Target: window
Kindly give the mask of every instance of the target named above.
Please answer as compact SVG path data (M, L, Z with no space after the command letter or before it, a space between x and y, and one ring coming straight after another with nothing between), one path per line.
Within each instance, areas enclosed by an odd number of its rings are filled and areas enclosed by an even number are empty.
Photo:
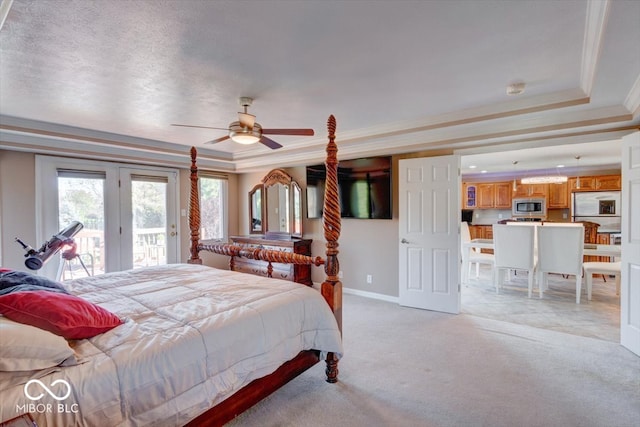
M206 240L212 239L223 241L227 240L227 182L226 177L202 174L199 179L201 213L201 239Z

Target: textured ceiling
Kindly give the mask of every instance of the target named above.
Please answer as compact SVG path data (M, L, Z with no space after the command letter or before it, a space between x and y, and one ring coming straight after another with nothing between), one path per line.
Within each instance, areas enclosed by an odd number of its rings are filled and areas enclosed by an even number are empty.
M328 114L334 114L338 122L338 141L342 158L433 150L454 150L467 155L491 151L594 142L601 145L616 140L639 123L640 85L640 2L634 1L329 1L204 1L120 0L44 1L2 0L2 8L9 11L0 32L0 148L145 161L162 164L186 164L187 146L198 146L203 166L232 171L314 163L323 158ZM235 119L240 95L256 99L250 110L264 128L314 128L316 137L273 136L285 147L273 151L262 145L244 146L228 141L209 146L202 143L223 136L226 131L171 127L171 122L224 128ZM515 81L526 81L526 92L516 97L506 96L505 86Z

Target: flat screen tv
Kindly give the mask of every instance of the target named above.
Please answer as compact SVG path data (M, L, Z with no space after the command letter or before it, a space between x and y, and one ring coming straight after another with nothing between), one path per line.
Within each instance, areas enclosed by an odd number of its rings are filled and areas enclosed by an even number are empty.
M390 156L357 159L340 161L338 167L338 187L341 206L341 217L346 218L373 219L392 219L392 162ZM322 165L308 166L306 170L307 180L307 218L321 218L322 214L326 175L326 166Z

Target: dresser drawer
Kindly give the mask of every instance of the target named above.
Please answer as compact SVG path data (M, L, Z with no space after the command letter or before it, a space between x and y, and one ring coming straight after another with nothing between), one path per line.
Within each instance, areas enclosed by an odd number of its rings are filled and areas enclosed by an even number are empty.
M311 239L299 239L281 240L267 239L256 236L235 236L230 238L231 242L236 245L246 248L257 248L311 256ZM272 277L304 284L308 286L312 286L310 265L300 265L276 263L272 263L273 270ZM256 275L267 276L268 262L239 257L234 258L234 270Z
M254 248L270 250L278 251L283 252L290 253L294 252L292 247L284 247L271 245L249 244L240 244L241 247L248 248Z
M234 261L234 271L238 271L261 276L267 276L268 268L268 262L264 261L251 260L247 260L240 258L236 258ZM272 277L275 278L292 281L294 277L294 270L293 265L276 263L272 263L273 270L272 273Z

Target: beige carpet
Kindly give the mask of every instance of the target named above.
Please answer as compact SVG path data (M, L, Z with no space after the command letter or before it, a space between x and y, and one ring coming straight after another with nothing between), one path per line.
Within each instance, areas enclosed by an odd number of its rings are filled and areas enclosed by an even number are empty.
M344 341L346 354L340 364L340 383L332 385L324 381L323 366L314 367L229 424L235 426L543 426L589 426L636 427L640 418L640 358L610 340L587 337L469 314L451 315L401 307L395 304L349 295L344 295Z

